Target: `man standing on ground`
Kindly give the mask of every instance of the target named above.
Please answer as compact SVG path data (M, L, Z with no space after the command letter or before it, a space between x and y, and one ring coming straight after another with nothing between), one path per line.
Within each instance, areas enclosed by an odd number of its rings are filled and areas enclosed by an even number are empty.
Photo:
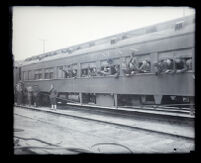
M49 94L51 105L51 109L52 109L56 110L57 108L56 101L57 93L56 89L55 89L53 84L51 84L51 88L49 92L50 92L50 96Z

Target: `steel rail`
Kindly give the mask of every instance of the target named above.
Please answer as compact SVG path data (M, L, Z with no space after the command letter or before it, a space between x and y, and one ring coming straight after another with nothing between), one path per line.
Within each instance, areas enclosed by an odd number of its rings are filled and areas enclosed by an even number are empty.
M194 139L194 138L186 136L170 133L165 132L161 131L158 131L150 129L144 128L133 126L112 122L101 120L96 119L92 118L85 117L74 115L69 114L65 113L66 114L62 113L54 112L50 110L40 110L29 107L23 106L21 106L21 108L25 108L33 111L43 112L54 115L58 115L66 117L70 117L72 118L85 120L90 121L92 121L100 123L107 124L114 126L118 126L119 127L131 129L138 130L146 132L150 132L158 134L172 137L176 138L180 138L193 141Z

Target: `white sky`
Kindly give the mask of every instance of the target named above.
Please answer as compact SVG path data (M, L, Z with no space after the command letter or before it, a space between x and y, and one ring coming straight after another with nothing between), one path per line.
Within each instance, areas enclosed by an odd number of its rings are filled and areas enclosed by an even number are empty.
M184 16L191 15L195 13L194 9L187 7L13 7L13 53L16 60L22 60L26 58L31 56L36 55L43 53L43 41L40 39L45 39L45 52L67 47L88 41L119 33L124 32L157 23L177 18Z

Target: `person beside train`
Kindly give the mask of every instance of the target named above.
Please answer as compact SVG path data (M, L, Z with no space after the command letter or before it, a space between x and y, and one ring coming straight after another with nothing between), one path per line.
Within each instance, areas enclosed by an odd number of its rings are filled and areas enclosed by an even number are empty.
M57 108L56 100L57 96L57 90L55 89L53 84L51 84L51 87L49 91L49 96L51 105L51 109L56 110Z
M31 106L33 102L33 90L32 86L28 86L26 89L27 95L27 102L29 106Z
M20 80L16 85L16 94L17 98L16 96L17 100L17 105L22 105L23 103L23 99L24 95L23 86L22 87L23 84Z
M33 96L33 103L35 107L38 107L40 103L40 91L37 85L34 85Z

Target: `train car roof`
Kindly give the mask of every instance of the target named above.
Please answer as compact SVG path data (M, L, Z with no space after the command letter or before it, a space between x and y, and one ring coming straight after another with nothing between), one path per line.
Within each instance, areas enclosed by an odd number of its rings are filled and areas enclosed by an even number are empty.
M174 35L175 33L174 28L176 24L180 23L184 23L184 30L178 31L177 34L189 31L188 26L194 24L194 14L193 16L189 16L180 18L165 22L156 24L142 28L125 32L119 34L106 37L96 40L81 44L67 48L65 48L35 56L27 58L22 63L21 61L21 65L28 65L33 63L37 63L45 61L53 60L63 58L70 57L83 54L110 48L118 48L118 47L126 45L132 42L132 43L136 43L142 41L147 41L152 39L155 38L165 37L167 35ZM138 49L131 49L132 52L132 50L136 51ZM114 43L110 43L113 39ZM85 48L80 48L83 47ZM71 53L69 52L72 51Z

